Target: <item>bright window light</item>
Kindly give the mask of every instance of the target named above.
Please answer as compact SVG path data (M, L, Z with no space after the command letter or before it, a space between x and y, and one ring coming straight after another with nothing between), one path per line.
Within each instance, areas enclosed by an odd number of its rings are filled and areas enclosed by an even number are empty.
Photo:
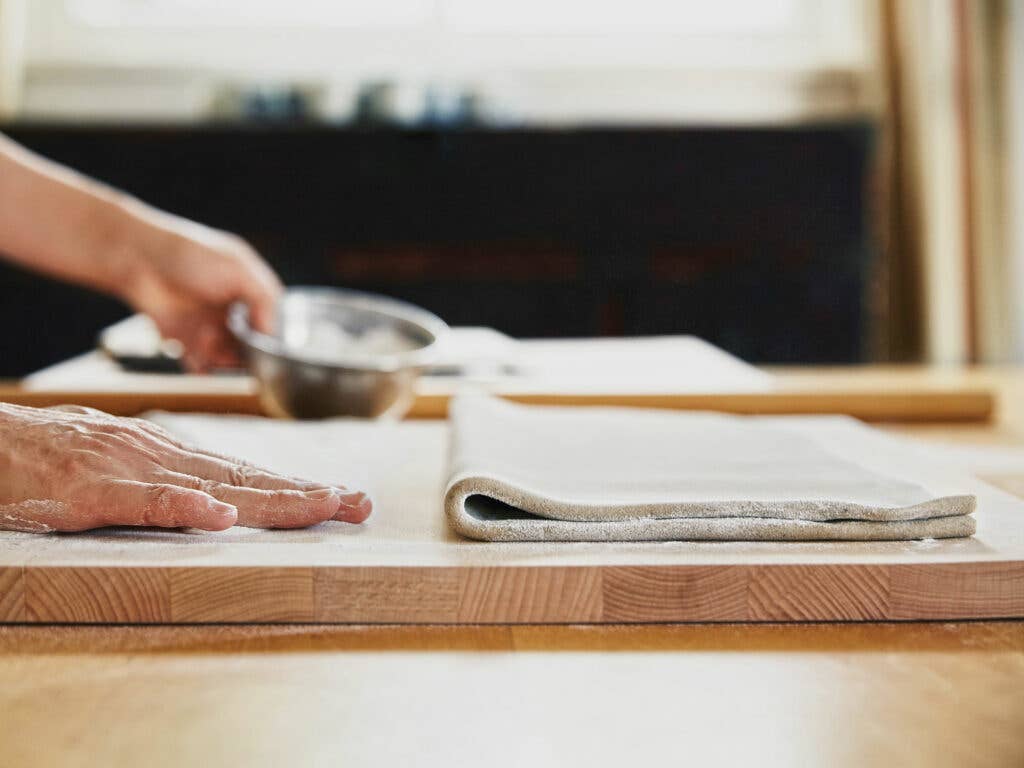
M491 33L590 34L613 33L623 29L659 29L678 35L739 34L783 34L797 26L802 12L807 10L807 0L561 0L286 0L219 0L65 0L73 16L95 26L139 25L152 26L269 26L364 26L413 25L435 22L463 31Z
M494 31L503 30L550 32L583 32L616 31L625 28L658 28L677 34L699 34L747 32L769 33L788 31L797 22L801 4L800 0L642 0L440 0L444 17L457 27Z
M142 25L147 26L313 26L325 25L346 27L419 24L429 19L435 12L435 0L286 0L221 0L217 3L206 0L66 0L71 15L86 23L98 26Z

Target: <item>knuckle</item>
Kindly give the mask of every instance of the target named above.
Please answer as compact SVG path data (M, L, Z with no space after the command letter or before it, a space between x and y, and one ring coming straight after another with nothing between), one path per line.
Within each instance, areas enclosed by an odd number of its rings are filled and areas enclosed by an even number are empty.
M231 485L242 487L248 487L252 485L254 474L252 468L242 464L230 464L227 470L228 480Z
M159 485L152 488L148 493L148 498L139 511L140 522L144 525L154 525L175 517L175 509L178 496L170 485Z
M172 435L164 427L147 420L139 418L132 418L131 421L134 426L142 430L148 434L153 435L173 443L174 439Z
M74 422L56 424L53 429L53 438L55 442L62 443L71 443L86 439L90 434L90 430L82 424Z
M71 415L86 416L100 420L110 420L116 418L105 412L91 407L74 404L62 404L46 409L48 410Z
M206 478L197 478L195 485L195 489L212 496L220 490L220 483Z
M122 418L122 423L128 428L144 432L157 431L150 428L150 423L143 419L135 417Z
M47 409L49 410L62 413L77 414L82 414L87 413L86 407L72 404L60 404Z

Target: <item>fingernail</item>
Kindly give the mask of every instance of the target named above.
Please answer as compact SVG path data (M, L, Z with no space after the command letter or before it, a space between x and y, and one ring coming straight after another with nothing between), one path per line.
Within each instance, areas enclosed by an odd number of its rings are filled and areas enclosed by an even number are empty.
M315 491L311 491L305 492L306 497L312 500L321 501L332 497L338 495L334 489L328 488Z
M341 510L335 514L333 519L353 523L361 523L369 517L373 510L373 503L370 497L365 494L359 494L361 498L357 503L350 504L343 504Z
M362 503L367 497L366 493L359 491L337 491L342 503L348 506L356 506Z
M218 522L208 528L215 530L223 530L231 527L237 522L237 508L232 505L217 501L210 503L209 509L217 518Z
M224 517L232 517L238 514L235 506L215 500L210 502L209 506L211 511Z

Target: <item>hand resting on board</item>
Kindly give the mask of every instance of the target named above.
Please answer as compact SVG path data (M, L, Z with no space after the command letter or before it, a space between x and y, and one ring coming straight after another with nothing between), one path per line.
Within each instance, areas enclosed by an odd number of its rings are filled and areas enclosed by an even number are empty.
M0 529L32 532L77 531L120 525L174 528L189 527L217 532L236 525L260 528L300 528L331 520L360 523L371 513L372 503L364 492L279 475L244 462L183 444L160 427L141 419L121 418L77 405L43 409L0 404Z

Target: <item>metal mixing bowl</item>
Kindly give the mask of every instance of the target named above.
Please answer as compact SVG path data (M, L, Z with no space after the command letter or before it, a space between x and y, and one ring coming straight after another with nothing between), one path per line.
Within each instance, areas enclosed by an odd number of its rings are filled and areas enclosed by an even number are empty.
M251 327L247 308L242 304L233 305L228 316L229 328L245 349L251 371L260 384L264 405L272 415L308 418L351 416L371 418L404 416L414 398L414 384L422 368L432 362L439 342L449 328L440 318L414 305L377 295L340 289L299 287L286 290L277 307L274 334L262 334Z

